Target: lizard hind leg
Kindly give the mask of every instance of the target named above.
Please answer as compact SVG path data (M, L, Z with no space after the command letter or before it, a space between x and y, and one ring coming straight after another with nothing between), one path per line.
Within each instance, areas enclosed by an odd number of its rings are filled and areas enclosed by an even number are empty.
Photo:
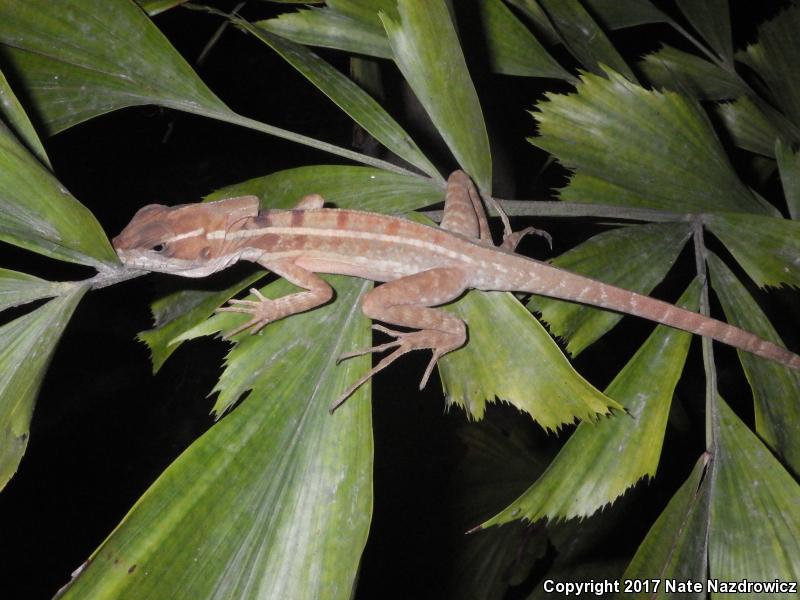
M499 248L513 253L522 238L529 234L535 234L545 238L552 250L552 239L548 232L531 227L518 231L513 231L507 214L495 198L487 194L480 194L467 174L460 170L452 173L447 181L443 219L440 224L441 228L472 238L477 238L481 244L492 246L493 244L485 210L481 199L497 213L503 223L503 241Z
M465 323L459 318L447 312L429 307L446 303L460 296L467 287L467 276L460 268L444 267L432 269L389 282L374 289L365 296L362 307L365 314L370 318L392 324L415 329L417 331L401 332L375 324L373 328L395 338L389 342L342 355L339 360L369 353L378 352L394 348L392 352L346 390L331 407L331 412L340 406L351 394L368 380L403 355L413 350L430 349L433 354L420 383L420 390L424 387L434 367L441 356L464 345L467 339Z

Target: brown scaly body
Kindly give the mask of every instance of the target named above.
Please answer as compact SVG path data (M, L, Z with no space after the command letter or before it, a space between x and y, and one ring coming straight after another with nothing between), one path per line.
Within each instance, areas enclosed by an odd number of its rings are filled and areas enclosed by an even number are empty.
M469 289L529 292L633 315L710 338L799 370L800 356L728 324L643 295L587 278L514 253L513 248L528 230L512 234L506 223L506 237L501 248L492 245L482 205L469 178L458 170L449 178L443 220L439 228L377 213L322 208L323 199L317 195L303 197L295 209L258 211L257 197L234 198L212 203L168 207L153 205L141 209L113 243L121 259L127 266L193 277L205 276L241 260L255 261L305 290L276 300L268 300L252 289L258 301L234 300L221 310L248 313L253 318L229 335L249 328L254 333L269 322L322 305L331 299L333 291L316 273L345 274L385 283L365 295L362 309L371 319L418 330L404 333L377 326L396 340L351 355L396 349L340 397L337 406L367 379L408 351L429 347L434 353L421 383L423 387L438 357L466 343L466 327L458 317L432 307L452 301Z

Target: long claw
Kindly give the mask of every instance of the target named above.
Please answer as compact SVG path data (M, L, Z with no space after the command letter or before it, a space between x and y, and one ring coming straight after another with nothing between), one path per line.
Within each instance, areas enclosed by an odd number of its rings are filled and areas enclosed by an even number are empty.
M243 313L247 313L252 312L246 307L241 305L248 301L237 301L235 302L232 300L228 302L234 305L218 307L214 312L226 312Z
M521 240L528 234L534 234L543 237L548 243L551 250L553 245L552 238L550 234L546 231L534 228L535 227L527 227L524 229L519 231L506 234L501 245L502 248L513 252Z
M263 325L259 326L259 319L254 317L254 318L226 333L222 337L223 340L228 341L241 332L251 328L255 328L251 333L256 333Z
M409 349L398 348L396 351L385 357L356 382L345 390L330 407L329 411L331 415L337 409L360 387L376 374L380 371L387 367L398 358L408 352Z
M257 288L252 288L248 291L259 300L250 300L233 298L227 301L227 305L216 308L214 313L235 313L252 315L251 319L239 326L224 334L223 339L227 341L243 331L250 329L250 334L255 334L274 319L265 313L274 302L273 300L266 298Z
M380 332L390 336L402 337L407 333L391 329L379 324L373 324L372 329Z
M420 389L425 387L434 367L441 356L463 344L463 340L452 344L447 343L446 338L436 337L436 332L425 330L406 332L398 332L379 325L374 325L373 328L389 335L396 336L395 340L366 349L340 355L338 362L350 357L379 352L392 348L396 349L381 360L361 378L343 392L331 406L330 411L332 413L363 384L379 372L403 355L413 350L424 349L431 349L433 353L421 380ZM439 336L446 334L440 332Z
M344 360L370 353L378 353L391 348L396 347L402 344L402 338L408 335L408 332L402 332L390 329L384 326L377 324L372 324L372 329L397 338L393 341L378 345L369 348L353 351L340 355L337 360L337 364Z
M254 288L250 288L249 292L258 298L259 302L252 302L255 304L266 302L271 302L271 300L267 299L258 289Z
M420 383L419 388L421 391L425 387L431 374L434 367L437 363L439 358L441 357L441 353L434 351L430 361L427 366Z
M395 340L383 344L364 349L353 351L340 355L337 359L336 363L338 364L342 361L354 357L372 353L378 353L391 348L399 346L402 343L401 340Z

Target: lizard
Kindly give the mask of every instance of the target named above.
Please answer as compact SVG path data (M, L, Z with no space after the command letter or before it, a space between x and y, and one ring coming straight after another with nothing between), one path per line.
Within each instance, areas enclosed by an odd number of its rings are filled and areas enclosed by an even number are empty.
M800 356L740 328L651 297L598 281L516 253L516 245L525 234L540 231L530 228L513 233L501 209L506 234L500 247L493 243L481 197L468 175L459 169L447 179L443 217L438 228L385 214L324 207L325 200L318 194L305 195L291 210L259 209L260 201L257 196L244 196L203 203L168 206L155 204L142 207L118 236L113 239L113 246L125 267L191 277L203 277L226 268L241 259L257 263L304 290L276 299L267 299L256 289L249 290L256 300L232 299L217 311L245 313L252 318L226 334L226 339L248 329L254 335L268 323L324 305L333 298L334 290L318 273L349 275L382 283L364 295L361 308L367 318L412 331L399 331L375 323L372 328L393 337L392 341L342 355L340 359L394 349L345 391L330 408L332 413L362 384L409 351L428 348L433 352L419 386L422 390L439 358L467 343L467 329L462 319L436 307L453 301L470 289L538 294L628 314L704 336L795 369L800 369ZM485 197L497 209L497 202Z

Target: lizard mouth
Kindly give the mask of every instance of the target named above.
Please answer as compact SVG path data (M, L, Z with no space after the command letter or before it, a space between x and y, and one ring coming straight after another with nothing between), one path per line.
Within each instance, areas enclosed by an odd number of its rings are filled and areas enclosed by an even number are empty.
M228 266L234 261L231 256L226 259L209 261L199 264L195 261L188 260L172 257L168 258L155 252L144 254L140 251L117 249L117 255L124 266L133 269L167 273L184 277L196 278L205 277Z

